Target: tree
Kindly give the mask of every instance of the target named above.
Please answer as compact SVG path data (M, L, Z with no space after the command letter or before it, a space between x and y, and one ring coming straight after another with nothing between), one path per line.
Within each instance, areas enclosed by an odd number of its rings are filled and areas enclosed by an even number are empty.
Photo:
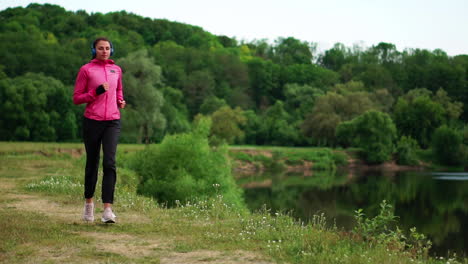
M282 65L303 64L312 64L312 51L315 47L310 43L301 41L292 37L287 38L278 38L276 41L276 45L274 48L274 61Z
M200 113L204 115L209 115L216 111L222 107L227 105L225 100L223 99L221 99L215 96L211 96L207 98L206 98L203 103L200 107Z
M245 124L241 126L241 128L244 132L245 136L244 137L244 143L253 145L260 144L260 140L257 140L257 134L259 133L261 120L259 116L252 110L247 110L243 112L243 113L246 120Z
M279 65L273 63L273 62L264 60L259 58L255 58L247 63L249 72L250 85L249 86L250 88L248 92L258 108L266 108L270 103L273 99L273 91L277 90L279 73L280 69Z
M0 80L0 99L3 102L0 106L0 110L2 114L0 121L0 140L21 140L40 141L73 140L76 138L76 122L70 93L61 82L51 77L44 76L43 74L29 73L12 79L8 78Z
M190 130L190 124L188 116L188 111L183 99L183 94L181 91L168 86L162 88L163 97L165 102L161 110L162 113L166 119L166 129L163 134L170 134L181 133L186 132Z
M199 71L195 71L189 74L186 81L184 85L184 89L185 99L187 105L191 116L193 116L200 112L200 107L205 99L212 95L214 91L215 86L215 82L212 75L210 71L206 70L201 70Z
M285 108L289 113L293 114L293 117L299 120L303 120L306 116L306 114L311 112L317 99L321 96L324 95L324 91L315 87L308 85L300 85L293 83L295 84L286 84L284 90L285 104Z
M125 95L126 100L129 107L128 111L135 111L139 114L134 115L135 120L130 120L137 126L132 129L140 129L138 142L150 143L153 133L164 130L166 124L166 120L161 111L164 101L163 95L159 89L162 85L161 76L161 68L153 63L153 60L148 55L148 51L143 49L130 54L126 57L119 60L119 63L122 67L124 71L123 79Z
M366 161L372 164L377 163L381 163L390 159L391 155L394 151L394 141L396 138L397 133L396 128L391 118L388 114L373 110L366 112L363 114L350 121L342 123L337 127L337 137L351 143L351 145L362 149Z
M242 110L239 108L232 109L228 106L223 106L211 115L212 122L211 133L212 140L219 141L224 141L229 144L233 144L237 140L243 140L244 133L239 126L246 124L246 119L243 114Z
M445 125L443 125L435 130L432 140L432 151L434 155L439 162L444 165L463 165L466 161L466 154L463 150L463 145L462 143L463 139L461 133Z
M298 133L298 129L292 125L292 120L290 115L285 111L284 107L284 103L281 101L277 101L274 105L268 108L262 116L257 137L257 141L262 144L282 145L291 146L296 144L299 137Z
M415 140L410 137L402 136L398 142L397 144L397 148L396 152L397 156L397 163L401 165L416 165L418 161L416 152L419 148L419 146L416 140Z
M426 148L429 146L433 131L446 122L446 113L442 105L432 100L429 96L425 95L417 96L412 99L410 92L406 97L401 97L399 98L393 113L395 123L398 129L400 136L408 136L417 140L421 147Z
M326 95L319 97L312 110L301 125L302 133L307 137L313 138L317 143L324 145L333 145L336 143L335 130L339 123L350 120L354 118L368 110L377 108L371 100L369 94L365 92L350 92L342 95L335 92L328 92Z
M345 46L341 43L337 43L330 49L325 51L324 55L320 58L321 65L328 69L338 72L341 68L347 61L347 51Z
M281 70L281 81L284 83L295 83L303 85L309 85L325 89L338 83L339 79L339 75L331 70L326 69L314 64L292 64L294 65L283 66ZM278 95L282 94L276 93Z

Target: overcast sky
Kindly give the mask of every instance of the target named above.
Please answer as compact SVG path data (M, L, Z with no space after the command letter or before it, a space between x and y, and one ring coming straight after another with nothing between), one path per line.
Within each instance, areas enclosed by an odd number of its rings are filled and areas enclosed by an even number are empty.
M401 52L406 48L419 48L431 50L439 48L451 55L468 54L468 0L307 0L233 0L229 1L219 0L112 0L50 0L46 1L0 0L0 10L18 6L26 7L30 3L49 3L59 5L70 11L85 10L89 13L119 11L124 10L145 17L170 20L198 26L213 34L234 37L238 40L266 39L273 41L279 37L292 37L305 41L317 43L320 50L329 49L335 42L341 42L350 48L354 43L367 47L383 42L394 43Z

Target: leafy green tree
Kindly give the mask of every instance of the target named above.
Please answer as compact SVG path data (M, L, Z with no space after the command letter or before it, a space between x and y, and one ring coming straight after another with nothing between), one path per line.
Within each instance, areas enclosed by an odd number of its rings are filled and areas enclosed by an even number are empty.
M281 75L281 79L283 83L296 83L302 85L309 85L322 88L323 89L335 85L339 80L339 75L331 70L326 69L314 64L295 64L282 67ZM276 94L277 98L283 94L277 93Z
M389 90L393 90L395 86L392 75L384 66L376 64L367 64L364 71L357 75L354 79L362 81L365 85L367 87L371 88L372 90L376 89L380 89L384 88Z
M241 109L239 108L232 109L228 106L224 106L215 111L211 116L212 121L211 134L212 140L217 141L223 141L229 144L233 144L237 140L242 141L244 136L244 132L239 128L246 123L246 119Z
M463 165L466 161L467 156L463 149L463 138L460 132L445 125L443 125L435 130L432 140L432 151L434 156L440 164L449 165Z
M225 100L223 99L221 99L215 96L211 96L207 98L206 98L203 103L200 107L200 113L204 115L209 115L216 111L222 107L227 105Z
M374 103L372 102L368 93L364 92L352 92L345 94L338 94L335 92L328 92L325 96L319 97L312 110L307 116L301 126L302 133L307 137L314 139L319 145L334 145L336 142L336 127L342 122L350 120L370 109L375 109Z
M261 117L260 127L257 136L257 142L262 144L281 145L291 146L296 144L299 137L297 128L291 125L291 116L285 111L284 107L284 103L281 101L277 101L273 106L269 107Z
M303 120L307 114L311 112L316 101L320 96L324 95L324 91L320 89L307 85L290 84L286 84L284 89L285 103L285 109L290 113L297 119Z
M200 107L205 99L212 95L214 91L215 86L215 82L213 76L210 71L206 70L202 70L200 71L196 71L189 74L186 81L184 85L184 92L186 103L188 107L189 111L192 116L200 112Z
M257 139L257 133L258 135L260 129L261 121L260 117L252 110L247 110L243 112L243 113L246 119L246 121L244 125L240 126L241 130L244 131L245 136L244 137L245 143L253 145L260 144L261 139Z
M173 88L168 86L162 88L163 97L165 102L161 110L162 113L167 120L165 133L171 134L188 132L191 127L189 120L187 107L184 103L182 91Z
M455 101L453 101L443 89L439 89L435 94L433 97L433 100L438 103L445 109L446 115L446 119L449 120L454 120L452 121L458 120L463 111L463 103Z
M417 165L418 161L417 155L416 153L419 148L419 146L416 140L415 140L410 137L402 136L398 142L396 151L397 157L397 163L401 165Z
M133 115L136 127L132 128L140 130L138 142L150 143L153 134L165 129L166 123L166 118L161 114L161 109L164 103L164 98L159 88L162 86L161 73L161 68L153 63L153 60L148 55L147 50L139 50L122 59L118 62L124 70L123 80L126 100L130 108L125 111L136 111L138 114Z
M338 125L337 130L337 136L349 142L351 142L352 146L358 147L363 150L364 157L367 162L372 164L381 163L390 159L392 154L394 151L394 141L396 138L397 133L396 128L391 118L388 114L373 110L366 112L352 120Z
M248 92L258 108L265 108L270 104L273 99L273 91L278 90L279 83L278 82L279 74L280 70L280 66L270 61L266 61L259 58L255 58L247 63L249 72L250 84L250 88Z
M3 114L0 120L0 134L1 140L22 140L39 141L74 140L76 137L76 122L72 104L70 99L71 93L61 82L51 77L47 77L42 74L30 73L12 79L6 78L0 80L0 98L3 102L0 106L0 110Z
M312 64L312 51L315 46L310 43L301 41L292 37L287 38L278 38L275 43L274 52L274 61L279 64L283 65L302 64Z
M330 49L325 51L323 57L322 55L320 59L321 65L328 69L338 72L341 68L347 61L347 54L348 52L346 47L341 43L337 43Z
M422 95L424 96L418 96L413 99L408 100L402 97L399 98L394 110L393 117L394 115L394 120L400 134L411 137L417 140L421 147L426 148L429 146L433 132L446 121L446 113L442 105L434 101L428 96Z
M154 56L155 64L160 65L162 69L163 75L165 79L166 84L172 87L182 89L187 77L185 66L187 56L185 47L178 44L173 41L162 41L154 45L150 51L150 55Z

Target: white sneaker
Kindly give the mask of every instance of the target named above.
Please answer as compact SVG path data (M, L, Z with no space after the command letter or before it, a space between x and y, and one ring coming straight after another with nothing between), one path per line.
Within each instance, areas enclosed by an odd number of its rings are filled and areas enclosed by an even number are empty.
M93 222L94 220L94 203L85 203L83 215L83 220L89 222Z
M106 208L105 207L101 221L104 223L115 223L116 221L116 215L115 215L110 207Z

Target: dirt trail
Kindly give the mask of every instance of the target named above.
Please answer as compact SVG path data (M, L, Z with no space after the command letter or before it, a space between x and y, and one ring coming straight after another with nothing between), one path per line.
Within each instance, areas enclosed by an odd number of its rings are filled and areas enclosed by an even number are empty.
M151 238L143 235L128 233L119 234L94 231L85 232L84 231L74 233L88 239L98 251L113 253L124 256L130 259L134 259L141 263L141 258L157 258L161 264L188 264L213 263L222 264L251 263L268 264L271 262L265 262L261 260L262 258L253 253L244 251L229 252L225 252L205 250L199 250L183 253L175 252L173 243L170 238L155 237ZM47 199L47 197L23 192L17 182L12 178L2 178L2 184L0 184L0 193L5 203L0 203L2 207L14 208L21 211L40 213L60 223L66 223L82 225L102 225L99 220L100 216L100 209L96 209L96 218L95 223L91 224L85 223L81 220L82 206L79 202L71 204L60 203ZM58 252L51 252L47 247L38 249L40 256L39 258L45 261L62 262L68 262L73 260L75 255L79 256L79 252L61 250ZM152 221L146 215L134 213L130 214L125 213L124 215L118 215L118 223L149 223Z

